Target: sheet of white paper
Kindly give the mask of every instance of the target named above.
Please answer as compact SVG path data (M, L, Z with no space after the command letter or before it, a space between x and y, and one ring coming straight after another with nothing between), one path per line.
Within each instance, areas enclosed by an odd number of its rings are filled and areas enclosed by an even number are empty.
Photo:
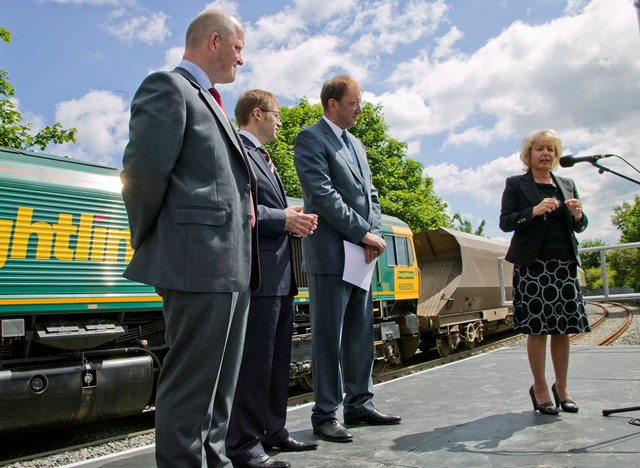
M376 265L377 259L368 264L365 261L364 248L346 241L344 241L345 262L343 276L343 280L368 291L370 288L373 271Z

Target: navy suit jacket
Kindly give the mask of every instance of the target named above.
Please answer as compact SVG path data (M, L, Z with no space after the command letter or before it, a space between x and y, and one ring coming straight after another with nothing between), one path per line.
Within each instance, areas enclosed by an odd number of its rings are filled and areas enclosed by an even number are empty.
M262 274L260 288L252 293L252 297L297 295L297 289L293 272L290 239L290 233L285 230L285 222L286 218L284 210L288 206L284 188L276 170L272 174L262 154L252 141L244 136L240 135L257 181L258 252Z
M508 178L502 197L500 220L500 228L506 232L514 232L508 251L505 258L511 263L521 265L531 265L536 258L542 245L547 225L546 218L542 216L532 217L533 207L541 202L543 198L538 191L532 174L530 171L525 174ZM578 253L578 243L574 233L584 232L588 223L587 215L583 212L583 219L577 223L567 209L566 221L572 238L572 244L576 261L580 261ZM552 174L554 180L563 197L563 201L572 198L579 198L578 192L573 180Z

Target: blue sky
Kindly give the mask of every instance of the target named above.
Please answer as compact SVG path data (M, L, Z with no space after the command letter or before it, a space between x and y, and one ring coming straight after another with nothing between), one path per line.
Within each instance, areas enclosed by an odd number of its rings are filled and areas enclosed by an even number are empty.
M238 95L248 89L262 88L276 93L282 105L292 105L305 96L316 103L323 81L337 73L350 73L363 84L365 100L381 104L392 137L409 143L409 156L421 162L435 182L435 192L449 204L450 215L458 211L476 227L483 218L487 221L486 233L492 237L509 239L498 227L499 204L505 178L521 172L518 156L521 139L533 129L554 128L562 138L566 154L582 155L614 153L639 168L640 36L634 0L376 0L225 0L212 2L189 0L0 0L0 25L12 31L11 44L0 44L0 68L8 70L20 112L37 128L55 121L78 129L77 144L47 148L49 152L121 167L121 155L127 140L130 101L143 77L154 70L174 68L182 56L185 30L192 19L206 7L219 7L235 14L245 27L244 63L234 84L219 86L227 107L233 108ZM639 186L583 163L556 172L575 179L591 222L588 230L579 237L615 242L619 233L610 225L611 208L640 194ZM608 158L602 164L636 179L640 175L618 158Z

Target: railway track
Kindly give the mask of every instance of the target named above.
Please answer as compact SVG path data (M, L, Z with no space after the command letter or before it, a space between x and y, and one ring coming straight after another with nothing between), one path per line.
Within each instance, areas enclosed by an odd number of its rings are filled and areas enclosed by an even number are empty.
M607 346L613 344L616 340L622 336L632 323L633 317L632 309L628 306L620 303L591 303L591 305L598 307L603 311L599 318L591 323L592 333L572 335L570 339L573 345L600 346Z
M374 375L373 378L374 384L381 383L443 365L507 346L520 338L520 335L513 335L486 343L482 345L478 344L475 348L453 353L446 357L425 360L417 363L398 366L388 367L381 372ZM293 396L289 398L289 406L297 406L301 404L309 403L313 401L313 393L309 392ZM409 361L420 361L420 354Z
M153 411L148 411L139 417L133 418L125 418L125 422L113 421L96 425L90 429L82 428L56 432L51 434L43 433L42 437L52 437L56 439L45 446L41 443L34 443L34 435L25 441L11 440L0 442L0 466L10 468L52 466L61 466L66 463L56 463L50 459L59 459L61 454L76 451L90 451L93 457L100 456L95 447L106 446L105 453L120 443L135 441L136 446L147 445L154 442ZM395 379L508 346L514 346L523 341L522 335L513 335L479 345L472 349L466 349L443 358L429 359L428 353L420 353L404 366L390 366L374 376L374 383L379 383ZM619 303L597 304L590 304L602 310L597 319L592 321L592 333L572 336L572 343L580 345L596 345L603 346L610 345L627 330L634 315L629 307ZM312 402L314 394L307 392L290 396L289 407ZM69 441L68 434L83 433L89 439L79 442ZM114 424L122 424L122 429L113 429ZM101 428L109 432L109 436L104 436ZM588 337L591 341L585 342Z

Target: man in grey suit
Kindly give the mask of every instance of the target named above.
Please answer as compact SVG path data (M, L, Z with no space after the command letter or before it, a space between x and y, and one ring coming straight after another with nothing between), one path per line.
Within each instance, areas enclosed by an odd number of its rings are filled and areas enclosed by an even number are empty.
M252 175L237 134L213 94L219 96L212 84L234 82L237 67L243 64L241 53L244 43L243 29L237 20L221 10L206 10L193 21L187 30L185 54L179 66L171 72L156 72L145 78L132 101L129 140L123 159L123 197L128 213L134 255L124 274L127 278L155 286L163 301L168 350L159 378L156 400L156 461L158 467L228 467L232 464L225 455L225 437L242 354L251 288L260 285L256 235L253 228Z
M252 293L243 357L226 442L228 456L236 467L288 467L289 463L269 458L264 449L274 447L287 451L313 450L317 447L318 441L300 442L291 437L285 426L286 420L294 304L294 297L297 291L293 270L290 240L290 232L302 237L312 234L317 224L317 215L302 213L302 207L289 207L281 180L263 144L275 140L281 126L278 101L273 94L260 90L250 90L240 97L235 108L236 120L240 128L240 135L257 180L257 195L259 236L258 240L260 264L262 272L260 288Z
M302 187L305 212L318 213L318 227L314 234L303 239L303 254L309 285L312 338L312 369L315 405L312 410L312 422L314 433L326 440L336 442L350 442L353 436L336 420L336 412L342 403L345 425L363 424L375 425L400 423L401 417L382 414L373 406L373 388L371 376L374 358L372 297L370 288L365 290L342 280L345 261L343 241L361 245L366 263L374 261L387 246L380 233L381 213L377 192L372 183L372 177L363 144L346 130L354 126L361 111L362 88L352 77L339 75L324 83L321 94L324 116L319 122L304 129L297 135L294 151L294 162Z

